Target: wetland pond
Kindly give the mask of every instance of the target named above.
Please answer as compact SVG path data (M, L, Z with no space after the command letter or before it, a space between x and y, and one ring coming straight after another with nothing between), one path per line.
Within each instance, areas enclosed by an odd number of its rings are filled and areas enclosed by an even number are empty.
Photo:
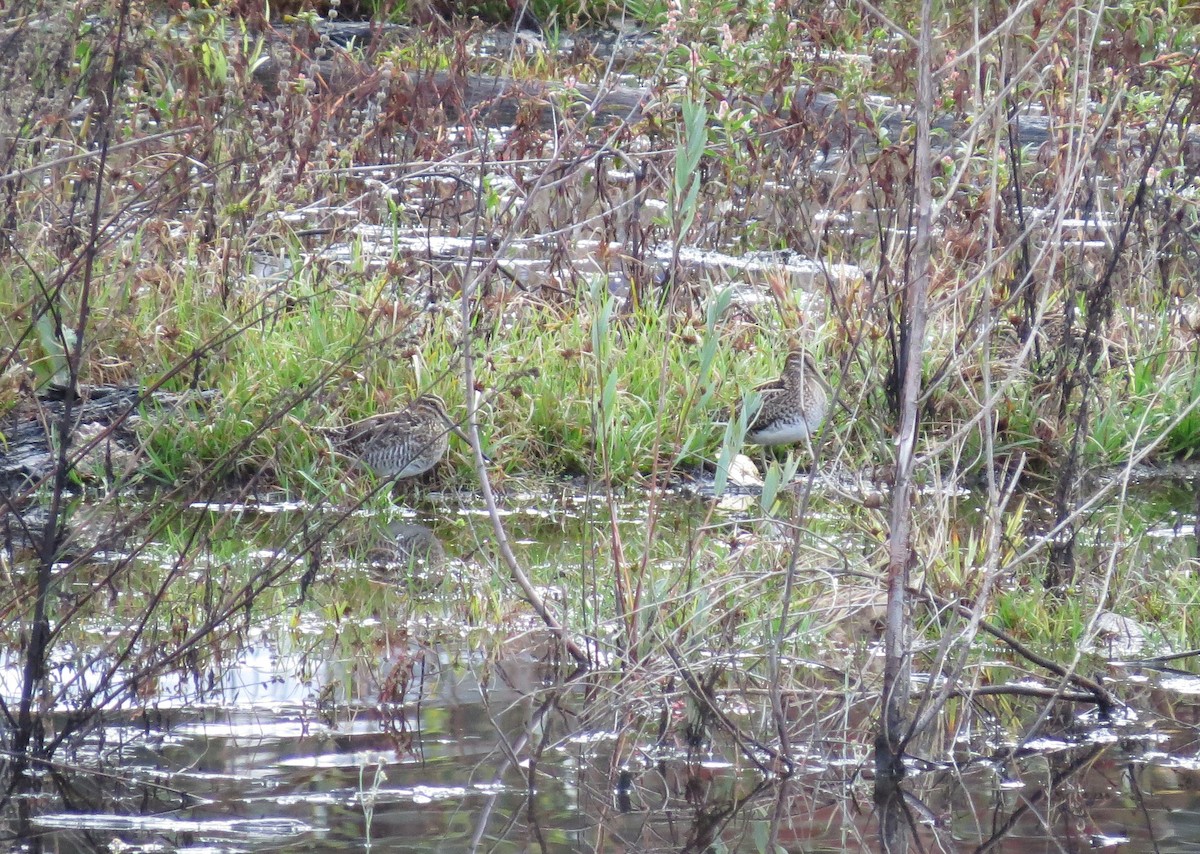
M128 505L96 499L73 505L52 602L62 627L49 656L44 739L71 733L28 789L8 791L3 818L6 842L19 850L204 851L419 850L668 851L739 850L836 851L878 848L879 828L871 797L871 747L878 706L879 586L870 513L818 478L800 534L760 515L755 499L723 503L676 490L619 499L564 486L557 495L509 495L500 513L515 556L594 661L590 671L573 673L497 558L492 520L470 497L417 493L369 502L353 513L268 499L194 502L181 512L158 508L130 526ZM979 695L946 708L908 783L921 844L947 850L1198 850L1200 839L1195 698L1200 692L1192 658L1166 663L1148 660L1176 649L1121 611L1150 593L1128 586L1109 592L1084 636L1042 654L1096 674L1127 704L1107 718L1088 706ZM1194 571L1196 500L1191 481L1137 487L1122 512L1097 511L1087 534L1080 602L1091 600L1112 554L1144 565L1139 575L1168 600L1171 580ZM790 775L769 762L779 737L770 714L767 647L779 630L775 612L793 547L798 555L789 625L778 662L786 712ZM977 643L963 688L1052 682L1002 649ZM23 663L19 636L8 636L2 690L9 711L19 704ZM21 554L9 545L10 584L22 588ZM975 495L959 493L957 518L972 519ZM720 712L705 714L690 687L697 684ZM617 597L636 604L636 615L617 609ZM1000 586L1034 583L1017 572ZM969 540L969 522L952 534Z
M554 62L524 38L461 35L436 50L413 28L278 26L261 39L204 4L180 4L180 14L127 27L129 4L100 13L24 15L8 40L18 72L61 53L58 71L11 74L8 255L6 391L119 381L127 394L97 429L40 400L5 413L0 476L13 478L0 511L0 699L8 759L0 847L25 851L899 851L873 800L889 521L886 488L840 472L808 444L819 473L796 488L713 498L715 479L678 474L712 457L720 414L777 370L790 337L818 348L839 378L861 468L898 435L879 419L907 330L918 245L906 243L913 205L911 55L894 37L807 41L800 29L836 30L832 6L808 17L783 4L738 35L702 5L672 4L668 24L622 29L597 46L554 39ZM906 754L906 842L932 851L1200 851L1197 626L1200 471L1108 478L1105 498L1079 508L1070 573L1046 585L1050 497L1018 490L1001 511L958 483L994 447L971 432L995 421L996 448L1033 448L1030 466L1062 456L1068 415L1104 399L1091 434L1109 461L1197 452L1195 352L1200 316L1194 297L1194 175L1174 94L1140 92L1115 122L1095 80L1136 81L1176 68L1176 44L1148 50L1128 75L1098 65L1066 85L1005 74L941 74L939 105L988 105L979 115L934 116L938 201L929 394L920 405L939 423L919 468L910 667L914 697L948 694ZM462 390L487 391L501 504L420 484L366 497L352 476L320 503L294 497L329 493L320 429L374 413L409 389L445 390L462 367ZM1094 372L1106 332L1122 363L1102 392L1072 379L1046 418L1039 338L1061 316L1062 355ZM1043 26L1035 12L1030 57L1079 55L1074 29ZM522 492L515 472L604 471L600 478ZM120 432L138 446L124 473L161 482L159 494L121 492ZM947 41L948 69L985 51ZM155 420L152 414L195 403L204 417ZM1064 673L1104 685L1089 696ZM968 92L972 76L1004 85Z

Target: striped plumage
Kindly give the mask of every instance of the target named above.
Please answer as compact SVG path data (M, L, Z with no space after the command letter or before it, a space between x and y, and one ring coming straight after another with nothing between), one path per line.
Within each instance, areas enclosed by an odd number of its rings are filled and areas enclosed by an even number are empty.
M414 575L403 575L397 578L396 570L406 573L417 571L437 571L446 562L446 552L443 544L430 527L419 523L393 522L378 532L378 537L367 553L367 560L378 570L392 570L391 580L412 579Z
M756 388L762 399L761 407L748 427L745 438L749 443L767 446L809 442L826 418L830 396L829 388L811 355L805 351L793 350L787 357L784 369L779 378Z
M450 431L462 435L447 416L444 403L436 394L423 394L401 411L374 416L329 432L336 450L382 478L409 478L428 472L441 460L448 448Z

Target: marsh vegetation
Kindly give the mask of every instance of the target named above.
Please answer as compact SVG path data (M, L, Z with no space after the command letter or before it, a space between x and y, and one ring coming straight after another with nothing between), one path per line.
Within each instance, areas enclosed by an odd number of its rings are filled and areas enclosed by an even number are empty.
M478 824L455 837L478 845L526 803L566 816L565 793L536 776L562 750L581 776L574 807L593 830L555 844L604 848L613 834L666 834L674 847L787 847L824 815L849 816L866 780L875 780L878 825L847 820L854 834L891 836L903 804L962 810L937 792L951 768L997 808L1039 743L1047 793L1108 762L1094 734L1123 726L1125 742L1187 750L1185 689L1156 682L1168 661L1181 679L1193 670L1197 481L1186 462L1200 445L1197 267L1196 11L1186 7L1007 7L695 2L533 7L546 30L538 37L474 17L485 8L251 9L249 3L153 4L84 0L52 10L33 2L7 7L0 47L11 80L0 113L0 407L3 552L2 703L12 838L70 826L116 838L112 824L67 822L73 786L88 790L96 816L190 810L214 792L183 775L152 782L137 769L188 767L167 748L178 733L192 750L236 737L244 718L280 686L282 740L321 767L322 740L346 739L318 786L349 815L332 837L383 844L430 794L419 774L389 788L385 773L431 757L423 736L470 740L454 715L492 722L497 743L443 779L436 800L469 802ZM762 485L744 485L745 413L795 345L811 353L830 386L829 416L810 445L758 454ZM397 483L354 466L329 436L436 393L457 431L431 473ZM245 826L138 823L136 831L312 843L315 799L253 809ZM621 822L693 808L687 832ZM126 776L117 794L87 780L117 767ZM540 832L531 808L516 839ZM222 771L255 765L234 751Z

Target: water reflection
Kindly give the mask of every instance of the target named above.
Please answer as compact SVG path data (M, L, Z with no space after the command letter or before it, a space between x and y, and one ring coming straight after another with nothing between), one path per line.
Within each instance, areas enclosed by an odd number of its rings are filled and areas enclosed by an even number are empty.
M660 512L652 566L663 593L647 584L642 613L649 637L685 598L695 566L704 600L690 618L687 655L671 661L659 639L628 652L611 639L617 621L603 579L585 589L575 572L610 566L602 550L613 529L594 518L594 497L522 497L504 509L519 557L563 609L586 606L596 615L589 639L609 656L605 668L574 682L488 555L489 522L474 508L368 509L329 528L315 582L297 598L295 577L283 576L277 602L265 595L234 633L141 687L151 712L111 713L74 758L80 765L124 775L124 785L101 785L86 772L51 783L37 794L40 844L74 851L109 843L289 849L372 846L372 850L427 851L431 845L496 850L756 850L767 839L789 850L841 850L874 846L887 815L873 810L863 770L868 763L874 708L876 586L845 539L837 561L816 537L802 541L822 562L795 577L811 587L793 637L798 650L815 624L821 645L780 660L790 688L781 701L795 773L787 785L746 758L757 740L776 751L775 730L764 718L761 650L740 645L752 620L770 629L774 612L757 604L781 588L794 531L695 499L667 498ZM969 773L920 772L906 781L916 822L943 821L948 829L920 825L924 843L1018 851L1050 837L1069 838L1063 824L1038 828L1024 803L1071 803L1094 839L1145 839L1131 793L1146 799L1145 811L1189 845L1187 822L1164 822L1160 816L1200 812L1200 799L1188 794L1197 746L1184 725L1198 717L1194 675L1146 668L1107 669L1107 684L1148 716L1103 722L1068 711L1047 717L1044 741L1021 744L1018 735L1033 719L982 694L951 708L931 757L960 757ZM182 581L168 592L181 598L204 583L219 597L245 564L249 573L296 550L296 514L325 519L306 505L270 512L214 503L193 509L179 528L208 542L205 566L172 565ZM1180 501L1140 505L1154 521L1137 557L1147 561L1146 585L1184 576L1191 553L1191 490ZM154 581L161 556L148 558L112 581L112 603L55 663L57 678L90 689L89 669L65 656L112 643L112 614L138 600L140 573ZM1137 633L1117 600L1095 620L1095 652L1086 666L1101 670ZM844 531L852 515L818 490L804 535ZM621 545L633 556L645 546L645 503L618 504ZM980 665L980 683L999 684L1030 676L992 661ZM695 733L700 696L721 712ZM1175 537L1159 519L1173 511L1187 515ZM679 556L693 543L703 548L699 565ZM77 572L69 579L82 590L96 587L91 577ZM2 671L17 674L19 659L9 652ZM479 601L500 603L494 613L479 614ZM254 834L273 827L269 844Z
M397 582L434 580L446 562L446 551L443 543L429 526L414 522L394 521L374 529L365 556L374 576L379 580Z

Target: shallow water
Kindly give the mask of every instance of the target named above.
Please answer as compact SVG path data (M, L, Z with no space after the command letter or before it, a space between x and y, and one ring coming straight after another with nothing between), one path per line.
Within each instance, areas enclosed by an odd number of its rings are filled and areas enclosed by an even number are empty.
M109 722L103 740L81 750L75 761L109 767L117 777L100 782L83 775L60 775L61 804L36 813L25 829L29 841L59 850L87 850L118 838L124 845L248 850L365 847L392 851L478 848L510 850L680 850L711 835L732 850L754 850L780 808L779 840L787 850L830 851L871 845L878 831L870 806L869 785L854 775L865 754L796 776L786 785L758 785L758 776L706 750L689 760L678 749L644 753L632 762L613 761L622 736L615 730L571 734L560 718L538 731L537 764L497 771L504 763L499 741L520 739L533 708L528 691L541 686L544 669L530 662L506 663L484 687L466 667L440 671L433 652L425 655L431 696L401 706L346 708L327 718L304 702L305 687L269 683L274 669L239 668L240 684L226 702ZM911 788L940 826L921 830L956 850L971 850L994 837L1004 852L1132 844L1137 851L1156 839L1162 850L1191 850L1200 840L1200 824L1188 818L1200 809L1192 784L1197 742L1191 730L1134 723L1116 727L1080 720L1074 734L1042 740L1009 760L974 760L967 768L930 771L912 780ZM579 690L561 699L566 710L584 700Z
M73 635L57 648L51 682L63 690L58 711L44 719L52 737L74 703L104 682L105 667L128 676L150 655L136 644L127 662L114 662L114 644L165 572L181 594L166 620L145 630L149 642L168 645L210 613L185 608L215 602L245 578L283 568L249 611L228 623L219 637L145 678L36 779L37 791L11 794L3 818L5 837L14 844L59 850L321 850L346 847L386 850L760 850L772 833L785 850L830 851L876 846L879 829L871 801L871 744L876 701L870 603L827 603L827 631L785 657L794 772L786 784L753 763L768 756L713 722L696 735L695 708L658 646L635 666L621 656L612 613L591 616L600 668L577 679L551 655L552 644L498 567L487 516L461 497L418 497L416 510L373 503L329 531L315 558L297 554L298 532L332 514L298 502L193 504L132 562L130 542L95 553L63 578L58 602L80 604ZM1002 852L1117 847L1192 850L1200 841L1195 775L1198 678L1191 658L1163 664L1104 663L1109 654L1148 655L1167 651L1163 639L1147 631L1136 651L1108 635L1087 665L1128 702L1128 710L1106 722L1086 707L1057 706L1031 739L1021 742L1042 704L984 703L947 713L908 783L924 844L969 851L989 842ZM559 609L610 607L586 594L609 585L611 537L601 497L564 490L556 497L526 495L509 502L504 517L519 558ZM652 559L663 574L645 582L660 610L683 597L672 585L692 572L725 572L744 607L766 586L739 554L770 548L778 533L743 509L709 512L709 502L678 494L662 496ZM716 678L714 697L742 738L775 743L756 649L725 648L711 637L684 652L693 674ZM1165 573L1192 559L1194 499L1186 483L1174 489L1155 484L1141 500L1145 534L1127 554ZM647 502L636 496L616 505L627 562L645 549ZM1032 678L994 647L973 670L991 684ZM19 646L8 645L0 683L10 709L19 695ZM838 498L817 486L812 525L839 525ZM114 511L80 508L75 516L103 529ZM692 612L693 634L735 625ZM710 577L703 589L718 607L724 587ZM183 533L204 546L180 560ZM847 554L867 544L842 541ZM187 598L208 583L209 597Z

